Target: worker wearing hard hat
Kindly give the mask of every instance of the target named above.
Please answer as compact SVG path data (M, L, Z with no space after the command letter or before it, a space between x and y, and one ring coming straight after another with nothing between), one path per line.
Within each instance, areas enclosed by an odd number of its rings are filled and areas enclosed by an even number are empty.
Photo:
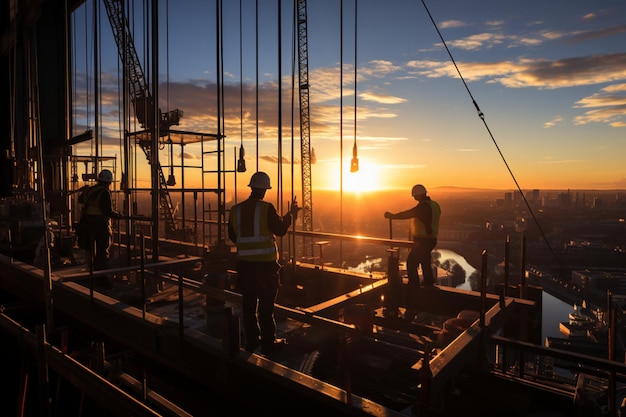
M98 175L96 184L88 188L79 195L79 201L82 205L81 222L84 226L80 228L86 231L85 244L80 243L82 239L79 235L79 245L88 250L88 262L91 262L93 254L93 269L98 270L107 269L112 232L110 218L120 218L121 214L113 209L110 186L113 181L113 175L111 171L107 169L103 169ZM92 247L94 252L91 253Z
M251 194L248 199L232 207L230 211L228 233L231 240L236 244L238 256L237 267L237 288L242 294L243 327L245 338L245 350L254 351L260 346L264 355L280 351L287 342L283 339L276 339L276 326L274 318L274 304L280 283L280 274L279 254L275 236L284 236L297 215L299 208L294 198L290 209L284 217L279 216L272 204L263 200L267 190L271 189L270 178L265 172L256 172L250 179Z
M419 282L418 267L421 267L425 287L433 286L434 282L434 276L431 263L431 253L437 243L437 239L441 210L439 204L430 198L427 194L426 188L421 184L417 184L412 189L412 196L418 203L415 207L395 214L388 212L384 212L384 217L388 219L410 219L410 238L414 243L407 257L406 265L407 269L409 287L413 289L419 287ZM407 302L407 311L413 313L414 308L410 304L412 300L410 298Z

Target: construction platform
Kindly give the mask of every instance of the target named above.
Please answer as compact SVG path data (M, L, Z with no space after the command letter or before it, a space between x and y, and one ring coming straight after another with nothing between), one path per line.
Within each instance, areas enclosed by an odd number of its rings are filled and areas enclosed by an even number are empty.
M66 395L77 394L95 409L105 409L116 415L183 415L238 415L262 411L280 415L293 411L293 404L318 414L393 416L398 415L455 415L463 407L463 415L523 415L533 410L535 396L549 394L518 385L509 402L497 391L507 383L486 371L505 358L486 347L486 340L495 334L522 340L536 339L538 322L540 334L540 302L443 287L422 288L414 295L420 308L415 317L405 318L406 285L401 282L400 293L390 297L387 278L382 274L360 274L312 264L286 264L282 272L282 284L276 306L277 336L289 340L283 351L270 355L242 350L240 324L240 295L235 290L236 272L207 262L207 254L196 256L189 250L185 256L161 257L157 263L138 257L128 267L118 258L110 270L90 272L78 254L72 263L49 272L0 255L0 283L5 297L0 325L2 337L16 339L19 350L36 359L32 369L7 366L4 395L29 393L41 407L40 391L52 391L51 381L27 388L24 377L47 368L57 381L57 410L73 401L61 400ZM550 393L572 406L573 390L564 385ZM510 354L502 367L506 375L506 361L520 363L519 354ZM5 358L23 355L6 347ZM479 380L489 391L478 389L472 381ZM391 297L399 302L395 307L388 304Z

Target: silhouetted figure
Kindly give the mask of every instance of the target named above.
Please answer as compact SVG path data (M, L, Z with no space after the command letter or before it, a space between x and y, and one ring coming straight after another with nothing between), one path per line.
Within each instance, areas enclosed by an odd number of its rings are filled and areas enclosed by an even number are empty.
M88 263L92 260L91 251L93 248L93 270L100 270L107 269L112 234L111 223L111 218L120 218L121 214L113 209L111 195L109 188L114 179L111 170L104 169L99 174L97 178L97 184L88 188L79 195L79 201L83 206L81 215L87 230L87 239Z
M410 219L410 236L414 243L409 252L406 263L408 278L408 283L410 288L409 295L419 287L419 282L418 267L421 267L425 287L433 286L434 282L431 254L437 243L437 239L441 210L439 204L430 198L427 194L426 188L422 184L417 184L412 189L412 196L418 203L415 207L395 214L388 212L384 212L384 217L388 219ZM409 296L407 303L407 315L414 315L415 309L411 302L413 297Z
M232 207L230 211L228 234L231 240L236 244L238 256L237 267L238 274L237 286L242 295L243 328L245 336L245 350L254 351L260 346L265 354L279 351L287 342L283 339L275 339L276 324L274 318L274 304L280 284L280 270L279 255L275 236L282 236L286 234L299 209L295 198L288 213L283 217L279 216L271 203L263 201L266 191L271 188L269 176L263 172L256 172L250 179L251 194L248 199Z

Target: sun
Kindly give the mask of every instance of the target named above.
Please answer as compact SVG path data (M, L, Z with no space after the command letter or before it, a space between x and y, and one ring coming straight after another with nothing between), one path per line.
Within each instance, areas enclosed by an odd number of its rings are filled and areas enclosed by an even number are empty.
M343 190L356 193L380 190L382 185L380 169L376 165L368 164L362 164L356 172L350 172L350 167L347 167L343 175Z

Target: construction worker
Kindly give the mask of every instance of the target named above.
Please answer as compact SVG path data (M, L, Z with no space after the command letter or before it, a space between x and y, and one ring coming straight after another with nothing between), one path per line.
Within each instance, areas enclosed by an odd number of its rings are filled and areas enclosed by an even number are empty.
M439 204L430 198L427 194L426 188L421 184L417 184L412 189L412 196L418 203L415 207L395 214L388 212L384 212L384 217L388 219L411 219L410 226L410 238L414 243L411 248L406 260L408 279L408 283L410 288L409 293L414 293L419 286L419 282L418 267L421 267L425 287L431 287L434 283L434 276L431 264L431 253L437 243L437 239L441 210ZM413 297L410 297L407 303L407 312L404 317L414 315L415 311L414 306L410 305Z
M242 294L243 327L245 338L245 350L253 352L260 346L264 355L280 351L287 342L283 339L275 339L276 324L274 318L274 304L280 283L280 272L279 255L275 236L282 236L286 234L299 209L294 198L289 211L284 217L279 216L272 204L263 200L267 190L271 189L270 178L265 172L256 172L252 176L248 185L252 189L248 199L232 207L230 211L228 234L231 240L236 244L238 256L237 265L237 288Z
M120 218L121 214L112 208L112 204L111 193L109 189L113 179L113 175L111 171L107 169L103 169L99 174L97 178L97 184L88 188L79 195L79 203L83 204L81 221L88 227L82 228L87 231L88 253L88 262L91 262L93 255L93 270L100 270L107 269L107 264L109 257L109 251L111 244L112 231L110 218ZM90 252L93 248L93 254Z

